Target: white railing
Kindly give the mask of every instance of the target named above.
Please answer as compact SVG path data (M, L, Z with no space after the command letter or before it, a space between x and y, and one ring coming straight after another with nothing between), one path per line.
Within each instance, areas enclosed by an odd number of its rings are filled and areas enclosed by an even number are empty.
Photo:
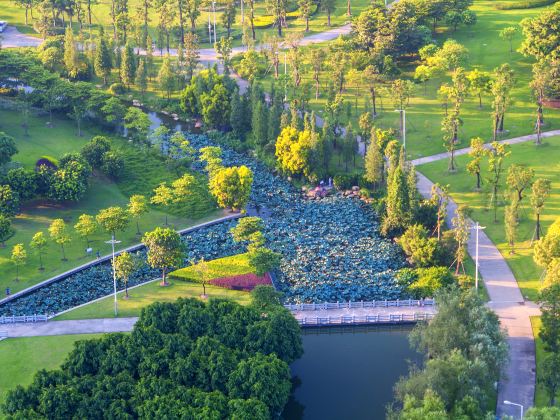
M27 315L23 316L0 316L0 324L6 324L23 323L46 322L48 319L47 315Z
M361 316L350 316L328 317L305 317L297 319L300 325L305 326L316 326L339 325L354 325L377 324L411 323L421 321L426 321L431 319L436 315L431 313L415 313L413 314L381 314Z
M340 309L368 308L383 307L418 307L427 306L434 307L435 303L434 299L421 299L419 300L410 299L406 300L391 300L347 302L326 303L296 304L283 305L290 311L312 311L317 310Z

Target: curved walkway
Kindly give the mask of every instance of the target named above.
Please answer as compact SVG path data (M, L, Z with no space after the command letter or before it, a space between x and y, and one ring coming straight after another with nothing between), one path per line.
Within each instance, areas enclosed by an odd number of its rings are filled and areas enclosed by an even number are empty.
M510 359L504 375L499 383L497 407L496 414L500 417L504 415L509 415L515 418L520 414L518 407L502 404L506 400L521 404L526 408L533 406L534 402L536 375L535 343L529 316L539 315L540 311L537 305L524 299L512 272L503 256L483 230L479 232L479 272L483 279L490 298L488 305L498 316L501 324L506 330L508 335L509 353ZM417 183L419 192L425 197L430 197L433 183L421 173L417 172L418 179ZM447 152L411 161L415 166L448 158ZM536 140L536 135L529 135L500 141L501 143L514 144ZM451 198L448 205L448 220L449 224L457 209L457 205ZM475 252L475 234L469 238L468 251L474 260ZM542 137L549 137L560 135L560 129L543 133ZM455 153L462 155L468 153L471 148L464 148Z

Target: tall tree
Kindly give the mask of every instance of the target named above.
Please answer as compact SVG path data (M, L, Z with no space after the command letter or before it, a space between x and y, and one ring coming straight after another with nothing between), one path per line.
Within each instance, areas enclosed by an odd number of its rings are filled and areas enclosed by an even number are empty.
M199 59L198 42L198 38L196 34L190 32L185 35L184 54L185 65L187 76L186 74L186 79L187 83L191 81L194 71L198 63Z
M377 186L382 185L384 178L384 161L379 144L375 141L371 141L366 153L364 162L365 172L364 177L367 181L372 183Z
M67 228L65 223L63 219L54 219L51 223L48 229L51 239L57 244L61 246L62 256L62 261L67 261L65 250L64 246L71 241L71 237L67 232Z
M143 235L142 242L147 246L147 263L153 268L158 268L162 270L162 277L161 286L167 286L166 271L173 267L177 267L182 263L184 246L178 233L171 229L158 227L154 230Z
M317 100L319 97L320 79L319 81L320 74L323 69L324 62L325 58L325 53L323 49L317 48L316 50L315 48L309 50L308 60L312 68L313 72L313 79L315 83L315 99Z
M331 27L331 14L335 11L336 7L336 1L334 0L321 0L320 3L321 9L327 13L327 26Z
M488 153L484 147L484 141L479 137L475 138L471 139L471 144L470 148L469 155L471 159L467 165L467 171L471 174L476 176L476 190L480 191L482 181L481 172L481 164L482 158Z
M111 54L107 44L107 42L103 36L101 36L98 41L96 50L95 51L94 62L94 66L95 72L97 76L103 78L104 85L107 85L107 79L111 73L112 63Z
M20 266L25 265L27 260L27 253L24 248L23 244L15 244L12 250L11 261L15 265L16 269L16 276L15 281L18 282L19 280L19 270Z
M398 164L392 172L392 176L388 180L388 187L386 203L386 213L382 223L382 234L390 236L394 236L404 231L408 223L410 216L408 204L409 204L409 198L405 172Z
M11 219L4 214L0 213L0 247L3 248L5 247L5 242L13 236L14 236L15 232L11 225Z
M137 234L138 235L142 234L139 227L139 220L141 216L145 214L149 211L148 202L145 196L137 194L131 196L128 203L127 210L131 217L136 220Z
M43 260L42 258L46 251L48 244L47 238L45 237L44 232L40 231L40 232L35 233L31 240L30 245L31 249L35 250L35 251L39 257L39 270L42 271L44 270Z
M539 178L533 183L532 188L531 201L531 205L535 213L536 218L536 222L535 231L533 236L533 240L539 240L541 235L541 229L540 218L541 214L551 190L551 182L547 179Z
M489 73L474 69L467 74L468 83L471 91L473 93L478 97L479 101L479 109L482 109L482 96L490 92L491 88L491 78Z
M222 24L226 27L227 33L227 38L231 37L231 29L235 22L236 14L236 4L234 0L226 0L223 13L221 19Z
M128 282L130 275L134 272L135 268L135 262L133 256L127 251L123 252L114 259L114 268L116 276L122 280L125 286L125 299L129 299L128 288Z
M548 287L542 289L539 295L539 301L541 308L541 320L542 324L539 335L543 343L543 347L547 351L557 355L560 354L560 283L553 283Z
M140 89L142 98L143 98L148 86L148 77L146 65L146 59L143 58L139 60L139 64L136 73L135 83Z
M173 190L168 186L164 183L162 183L153 190L153 195L150 200L151 203L165 208L172 204L174 200ZM165 226L168 226L168 216L166 211L165 216Z
M519 27L515 26L510 26L501 30L499 33L500 38L508 42L509 44L509 52L512 53L513 51L513 40L519 32Z
M86 248L90 248L90 236L97 232L98 226L93 216L87 214L83 214L79 216L78 221L74 226L74 228L79 235L85 239L86 243Z
M299 8L300 18L304 20L306 24L306 27L305 32L309 32L309 19L311 15L313 8L314 4L313 0L298 0L298 4Z
M175 77L172 70L171 65L171 60L169 54L167 54L164 59L159 71L157 78L158 84L163 92L166 92L167 99L170 99L171 92L175 87Z
M96 216L96 220L100 227L108 233L110 233L115 240L116 237L116 232L123 232L127 228L129 221L129 215L127 211L123 208L118 206L113 206L108 208L100 210Z
M72 28L67 26L65 33L64 42L64 63L67 75L71 78L76 78L79 70L78 64L78 53L77 51Z
M129 89L130 85L134 83L136 70L136 65L134 52L131 44L127 43L123 51L121 60L120 73L120 78L123 84Z
M514 73L509 64L506 63L495 69L494 76L494 81L492 84L492 93L494 97L493 106L494 110L492 115L493 117L493 141L496 141L498 133L504 131L504 120L506 111L510 101L511 91L514 85Z
M218 58L222 65L224 74L229 74L229 70L231 61L232 47L232 38L227 38L221 37L219 41L214 45Z
M285 24L286 20L287 6L287 0L266 0L266 5L268 13L273 16L278 35L280 37L282 37L282 28Z
M504 159L510 155L509 146L505 144L494 141L491 145L491 147L487 155L488 159L488 170L490 174L488 179L492 189L490 200L490 204L494 211L494 222L497 222L497 211L499 196L499 189L501 185L503 170Z

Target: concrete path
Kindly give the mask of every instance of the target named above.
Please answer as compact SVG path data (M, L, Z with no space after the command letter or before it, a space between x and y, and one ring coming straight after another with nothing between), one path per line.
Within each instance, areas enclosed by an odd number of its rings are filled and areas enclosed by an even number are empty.
M509 354L510 360L504 376L499 382L497 412L498 416L508 415L518 418L520 408L502 403L507 400L523 405L526 408L533 406L536 380L536 373L535 344L529 316L540 315L540 309L533 303L526 301L522 295L515 278L507 263L497 248L484 232L480 230L479 237L479 272L483 279L490 298L488 306L495 311L508 334ZM418 179L417 183L419 192L425 197L430 197L433 183L426 177L417 171ZM447 158L447 153L412 161L415 165L439 160ZM474 260L476 243L475 232L473 231L468 243L468 251ZM502 141L511 144L534 140L535 136L530 135ZM456 203L450 199L448 207L448 225L455 214L457 207ZM546 137L559 135L560 131L556 130L546 133ZM461 154L467 153L469 149L461 149Z
M76 320L52 321L41 323L25 323L4 325L0 325L0 330L5 333L8 338L21 337L46 336L78 334L101 333L124 332L131 331L138 318L136 317L128 318L110 318L98 319Z
M6 27L3 33L0 34L2 48L34 47L40 46L44 39L24 34L18 31L16 27L10 25Z

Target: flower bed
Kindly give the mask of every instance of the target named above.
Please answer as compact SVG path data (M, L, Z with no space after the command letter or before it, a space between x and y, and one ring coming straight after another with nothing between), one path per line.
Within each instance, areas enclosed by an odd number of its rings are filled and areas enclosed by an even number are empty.
M400 247L379 235L379 224L372 208L357 200L336 195L313 201L303 199L301 193L285 180L273 174L263 165L250 157L242 155L222 146L224 165L233 166L246 165L254 171L254 182L249 206L258 206L266 216L264 234L268 242L267 246L283 255L276 280L277 286L284 292L287 302L294 303L308 302L376 300L407 298L404 287L395 280L396 271L406 265ZM112 293L112 278L109 262L85 270L59 282L45 287L0 306L0 315L49 314L61 311ZM187 233L182 237L187 249L185 264L203 257L207 260L231 256L245 252L245 246L234 242L229 231L236 221L228 221ZM158 277L160 273L143 264L129 279L130 286ZM213 144L205 135L186 134L196 149ZM202 165L198 162L193 165L198 170L202 170ZM139 258L145 258L144 251L140 251Z
M247 274L239 275L227 277L217 278L210 281L209 283L216 286L234 290L238 290L249 291L253 290L257 285L273 285L269 274L267 273L262 276L258 276L252 272Z

